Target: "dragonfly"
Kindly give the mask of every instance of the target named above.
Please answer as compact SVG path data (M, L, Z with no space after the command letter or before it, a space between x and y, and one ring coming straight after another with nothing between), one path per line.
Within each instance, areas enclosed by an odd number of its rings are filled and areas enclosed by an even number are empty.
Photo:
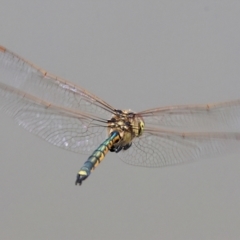
M54 75L42 69L0 45L0 108L11 116L22 127L52 144L58 147L78 153L89 154L88 158L77 173L75 184L80 185L85 180L104 158L109 151L117 153L121 160L127 164L145 167L161 167L194 161L205 157L217 155L240 148L240 100L218 103L194 105L180 105L156 108L138 112L116 109L98 97L77 85Z

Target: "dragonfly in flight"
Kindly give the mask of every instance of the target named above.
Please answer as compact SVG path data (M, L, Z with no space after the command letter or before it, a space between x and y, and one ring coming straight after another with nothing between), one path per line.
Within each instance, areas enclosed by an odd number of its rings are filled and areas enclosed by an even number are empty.
M80 185L104 158L108 151L118 153L121 160L128 164L146 167L160 167L193 161L205 157L223 153L233 149L240 149L240 100L213 104L191 105L182 105L156 108L138 112L116 109L101 99L81 87L61 78L51 74L3 47L0 45L0 108L10 114L20 126L50 143L61 148L76 152L90 155L77 174L75 184Z

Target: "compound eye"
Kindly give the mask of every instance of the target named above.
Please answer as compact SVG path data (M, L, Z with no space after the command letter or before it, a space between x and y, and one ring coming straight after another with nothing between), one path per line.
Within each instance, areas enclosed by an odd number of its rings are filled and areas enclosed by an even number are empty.
M138 135L141 136L143 132L144 127L144 123L145 122L141 121L139 123Z

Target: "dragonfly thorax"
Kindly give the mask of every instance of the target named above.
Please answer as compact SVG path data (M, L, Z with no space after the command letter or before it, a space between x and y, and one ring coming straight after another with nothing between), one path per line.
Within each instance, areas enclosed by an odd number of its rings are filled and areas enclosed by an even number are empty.
M144 127L144 123L142 119L142 118L136 116L136 114L130 111L126 110L116 110L115 113L109 121L108 119L108 132L109 136L112 132L116 131L119 133L121 140L117 143L116 143L114 147L123 147L130 146L132 142L133 139L142 135Z

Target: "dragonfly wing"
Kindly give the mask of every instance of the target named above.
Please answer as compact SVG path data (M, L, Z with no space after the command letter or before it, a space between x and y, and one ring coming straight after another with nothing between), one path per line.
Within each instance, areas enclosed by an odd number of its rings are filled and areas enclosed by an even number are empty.
M32 133L39 136L54 145L74 152L87 153L94 150L99 143L106 137L107 133L106 128L106 124L98 121L98 119L76 111L71 111L71 109L61 107L51 104L26 93L7 86L0 83L0 107L8 112L17 122L21 126Z
M107 104L98 98L87 92L81 88L47 73L31 64L14 54L4 48L0 47L0 107L7 111L20 125L29 131L39 136L49 142L59 147L76 152L87 153L94 150L101 141L106 138L107 134L106 128L107 124L103 117L107 117L111 115L112 107Z
M83 112L97 115L101 117L105 118L113 113L114 109L108 104L94 95L88 92L84 89L66 80L60 78L51 74L27 61L6 49L0 46L0 83L2 83L28 93L53 104L73 109L80 110Z
M240 133L185 133L165 131L159 132L155 130L147 133L141 137L134 140L132 146L127 150L122 152L120 155L121 160L128 164L146 167L160 167L188 162L211 156L218 156L221 154L226 153L232 150L239 150L240 144Z
M185 131L202 132L213 132L217 131L224 132L229 132L240 131L240 100L236 100L228 102L215 104L195 105L191 105L173 106L153 109L141 112L137 114L142 117L147 127L170 128L176 130Z

